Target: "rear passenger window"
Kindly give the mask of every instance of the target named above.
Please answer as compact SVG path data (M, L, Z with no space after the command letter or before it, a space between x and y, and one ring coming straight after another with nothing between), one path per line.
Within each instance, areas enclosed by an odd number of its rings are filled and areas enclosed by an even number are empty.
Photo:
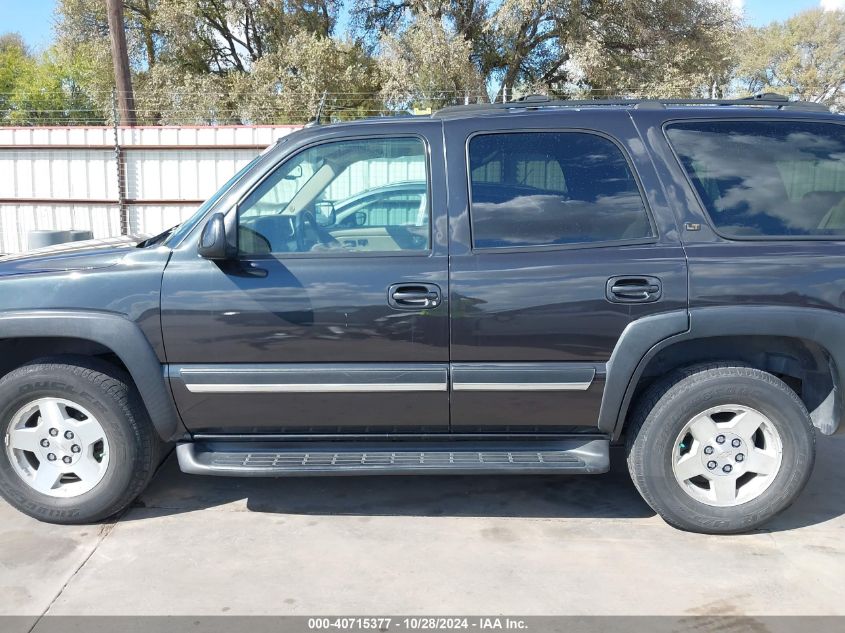
M716 229L730 237L845 237L845 126L827 123L792 121L746 121L678 122L667 127L668 138L699 195Z
M524 247L642 239L653 237L653 231L638 187L623 153L612 141L594 134L574 132L524 132L477 135L469 141L469 157L473 244L475 248Z

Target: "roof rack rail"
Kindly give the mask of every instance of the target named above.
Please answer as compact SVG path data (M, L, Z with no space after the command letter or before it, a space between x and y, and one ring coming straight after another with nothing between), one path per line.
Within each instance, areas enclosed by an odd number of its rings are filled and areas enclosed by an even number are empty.
M693 106L697 105L712 106L763 106L781 109L792 109L819 112L830 112L829 108L823 104L803 101L791 101L788 97L775 93L764 93L748 97L733 99L622 99L600 100L561 100L542 95L529 95L513 101L501 103L448 106L433 113L433 117L453 114L503 110L528 110L548 108L581 107L614 106L625 106L640 109L663 109L669 106Z

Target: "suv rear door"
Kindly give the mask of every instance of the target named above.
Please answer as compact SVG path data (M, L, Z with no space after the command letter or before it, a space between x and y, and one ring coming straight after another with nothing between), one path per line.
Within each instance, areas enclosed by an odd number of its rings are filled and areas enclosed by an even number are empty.
M574 109L552 114L547 112L473 117L444 114L449 186L451 341L451 427L454 432L595 432L604 387L605 367L623 330L631 321L660 312L687 308L686 262L674 220L628 114L623 110Z

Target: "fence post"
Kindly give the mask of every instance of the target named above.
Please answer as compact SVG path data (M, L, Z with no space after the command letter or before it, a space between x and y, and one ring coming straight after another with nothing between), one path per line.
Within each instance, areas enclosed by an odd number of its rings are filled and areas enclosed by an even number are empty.
M121 235L129 235L129 225L128 208L126 202L126 192L125 163L120 143L119 130L119 116L118 112L116 91L113 88L112 95L113 127L114 141L114 153L116 165L120 230Z

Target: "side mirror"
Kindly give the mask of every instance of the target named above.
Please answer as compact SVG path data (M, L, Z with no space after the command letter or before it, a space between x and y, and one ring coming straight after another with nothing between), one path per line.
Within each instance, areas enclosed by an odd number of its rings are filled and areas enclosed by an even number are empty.
M214 213L204 227L201 235L198 250L199 255L204 258L211 260L224 260L228 258L229 252L226 236L224 217L222 213Z
M316 221L318 226L323 227L333 226L336 222L336 213L334 205L332 202L315 202Z
M301 163L291 168L287 174L283 176L283 180L297 180L301 178L303 174L303 169Z

